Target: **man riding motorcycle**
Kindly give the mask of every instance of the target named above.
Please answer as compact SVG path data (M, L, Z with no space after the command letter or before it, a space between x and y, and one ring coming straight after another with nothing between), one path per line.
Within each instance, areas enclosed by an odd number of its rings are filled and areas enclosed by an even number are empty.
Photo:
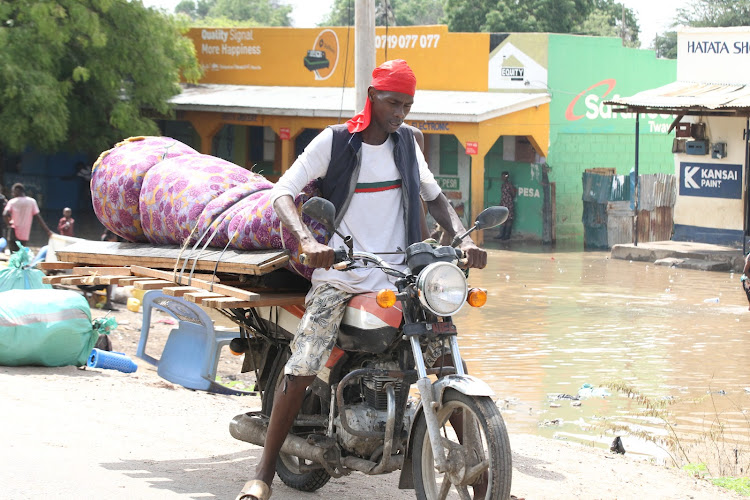
M237 500L265 500L269 498L280 449L300 409L305 391L327 360L334 345L346 304L353 295L394 287L386 274L365 268L342 271L333 270L334 252L343 242L342 237L334 233L328 246L318 243L301 219L292 200L308 182L316 178L322 195L336 206L336 224L340 234L352 235L354 248L360 251L379 253L402 249L422 238L422 200L426 201L430 213L451 237L466 230L429 170L412 128L403 123L414 101L416 77L404 60L391 60L375 69L364 110L343 125L329 127L316 137L273 188L271 201L286 230L295 235L306 258L305 265L316 268L312 276L312 287L306 298L306 310L291 346L292 355L285 367L285 378L275 396L262 456L256 468L255 478L245 484ZM470 267L483 268L487 261L487 254L466 237L460 245ZM425 351L425 362L429 367L439 359L448 367L452 359L437 345L428 345ZM387 262L400 270L405 267L403 254L383 255ZM484 498L483 484L474 485L474 498Z

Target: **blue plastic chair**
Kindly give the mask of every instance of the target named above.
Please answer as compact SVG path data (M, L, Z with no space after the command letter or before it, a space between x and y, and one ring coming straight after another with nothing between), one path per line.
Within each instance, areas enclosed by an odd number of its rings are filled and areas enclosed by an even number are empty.
M140 338L136 353L138 357L157 367L157 372L160 377L190 389L233 395L246 395L255 393L228 388L215 381L218 362L222 347L229 344L232 339L240 337L239 330L228 332L217 332L211 319L200 306L177 297L168 296L157 290L145 292L143 299L143 320ZM145 352L151 324L151 313L154 308L169 314L178 321L178 326L170 332L160 358L156 359Z

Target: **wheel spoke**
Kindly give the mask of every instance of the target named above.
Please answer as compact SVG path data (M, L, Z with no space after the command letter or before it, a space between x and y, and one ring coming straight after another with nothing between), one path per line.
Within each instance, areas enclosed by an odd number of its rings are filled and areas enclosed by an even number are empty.
M465 478L468 484L475 484L479 478L483 473L489 469L489 461L485 459L481 462L471 467L467 470Z
M463 420L463 442L466 452L467 465L471 466L484 460L485 458L485 452L479 427L473 414L466 411Z
M443 480L438 496L438 500L444 500L446 499L452 484L444 474L443 479Z
M472 500L472 498L470 494L469 495L468 487L466 486L458 486L457 484L456 488L458 492L459 496L462 500Z

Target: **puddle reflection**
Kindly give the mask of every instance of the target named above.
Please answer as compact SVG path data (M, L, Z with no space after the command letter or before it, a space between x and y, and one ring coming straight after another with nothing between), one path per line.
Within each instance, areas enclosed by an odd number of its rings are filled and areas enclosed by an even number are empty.
M504 417L511 432L524 432L609 445L614 437L591 425L620 423L658 435L666 431L657 419L644 416L643 403L611 390L610 397L591 397L577 401L553 396L566 395L577 396L584 383L595 388L618 380L652 401L665 403L685 442L698 442L719 422L734 431L737 440L746 442L750 424L743 411L750 396L750 378L747 371L750 349L744 341L750 319L747 302L736 274L677 269L609 258L609 252L566 252L532 253L491 249L487 269L470 275L470 285L488 288L488 304L480 309L464 308L456 317L462 351L471 372L486 381L505 402ZM641 442L635 453L664 456L652 443Z

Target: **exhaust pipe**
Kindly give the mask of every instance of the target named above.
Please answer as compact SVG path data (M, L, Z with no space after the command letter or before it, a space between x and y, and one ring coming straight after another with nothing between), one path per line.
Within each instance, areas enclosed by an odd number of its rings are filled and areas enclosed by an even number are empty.
M230 423L229 430L232 437L262 447L265 443L267 429L265 424L259 419L253 418L246 414L241 414L234 417ZM322 465L328 462L325 455L326 451L325 449L308 443L305 439L290 434L286 438L281 448L281 452L290 455L314 462Z
M281 452L313 462L317 464L337 467L342 465L346 468L369 474L378 473L373 471L378 464L371 461L351 456L345 457L337 464L326 459L326 449L310 444L304 439L298 436L288 435L281 448ZM267 427L260 419L251 417L247 414L241 414L234 417L230 423L229 430L232 437L262 447L265 443ZM400 468L403 459L397 461L396 457L392 457L391 466L387 472Z

